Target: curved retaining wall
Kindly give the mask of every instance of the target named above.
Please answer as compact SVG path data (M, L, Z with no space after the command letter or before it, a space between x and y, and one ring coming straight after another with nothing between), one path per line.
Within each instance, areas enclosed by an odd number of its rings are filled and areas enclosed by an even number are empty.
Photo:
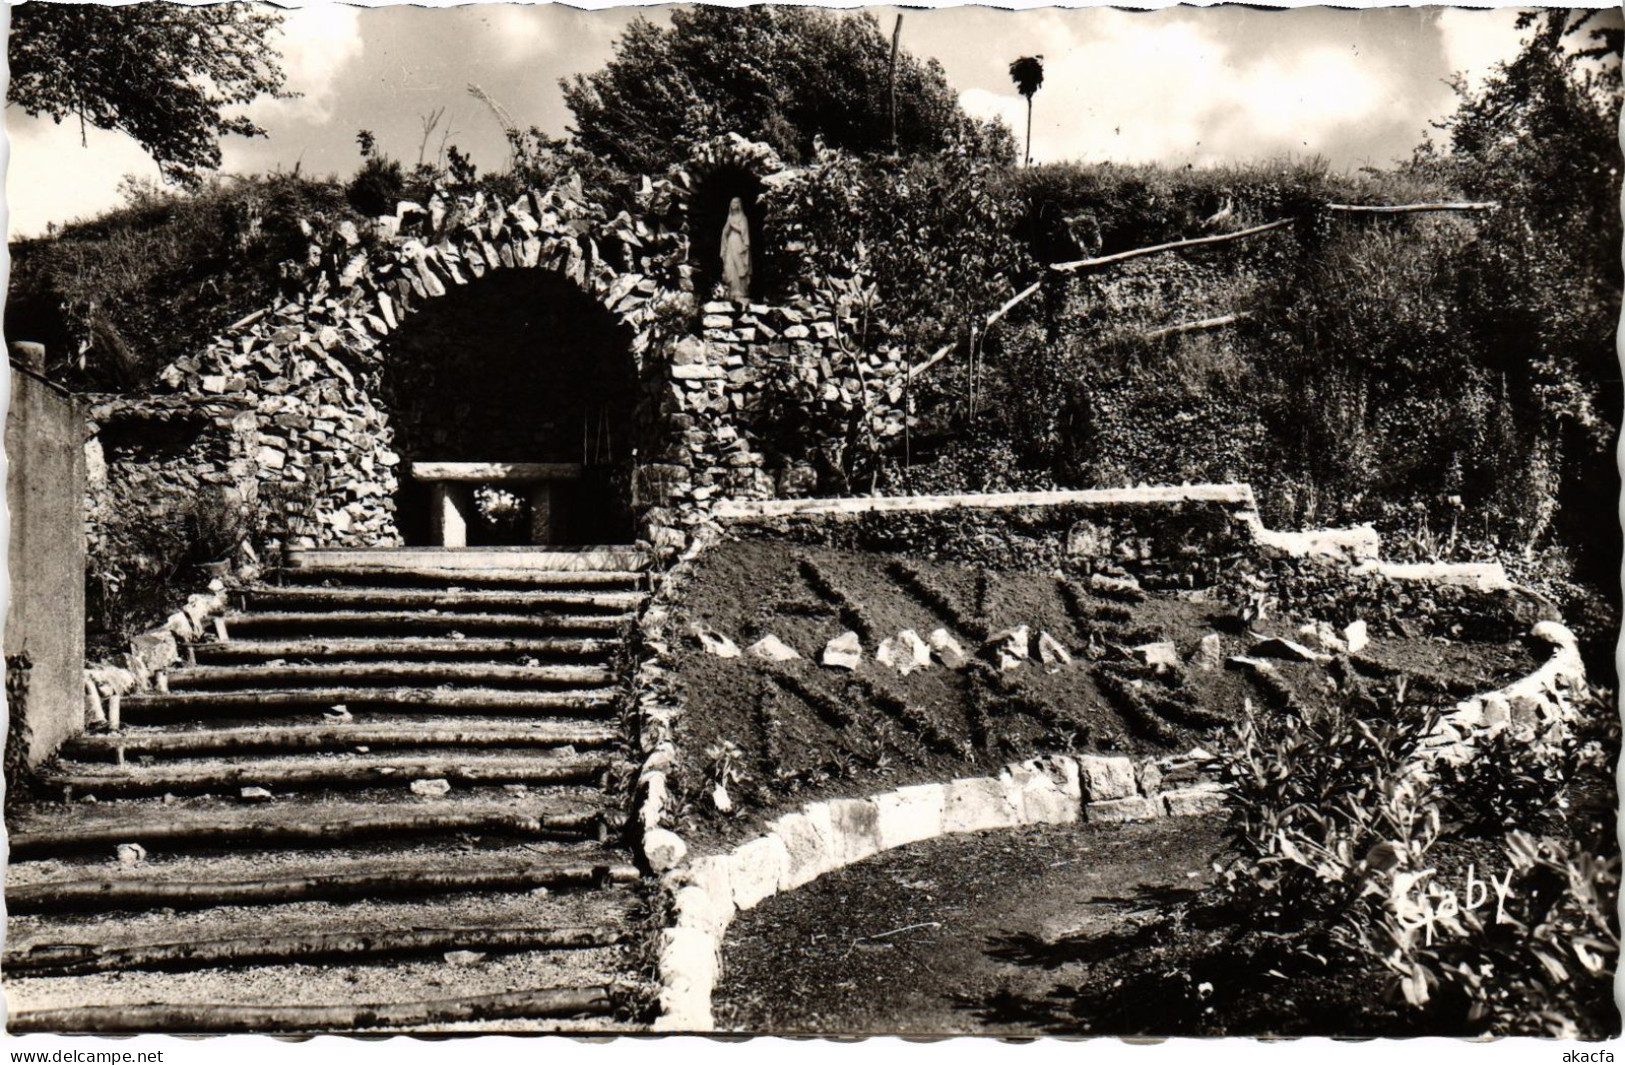
M1573 721L1574 713L1566 694L1584 685L1587 676L1575 636L1564 624L1544 620L1533 627L1530 635L1551 645L1552 653L1538 670L1495 691L1461 701L1441 722L1434 734L1423 744L1417 761L1424 766L1439 761L1462 765L1477 755L1477 742L1508 728L1536 743L1552 742L1561 738Z
M1223 807L1223 792L1213 783L1162 791L1150 772L1137 773L1129 757L1046 756L1008 765L997 777L978 777L903 787L859 799L833 799L808 804L775 820L770 831L727 852L690 861L662 878L674 901L674 923L662 933L659 953L661 1013L653 1028L658 1031L706 1032L714 1029L711 1006L724 936L735 915L782 891L797 889L825 874L894 848L958 833L1091 821L1118 822L1217 812Z
M1007 766L1000 775L900 788L865 798L827 800L779 817L769 832L723 854L688 859L688 845L671 827L666 774L677 758L674 727L683 710L668 633L672 612L700 556L724 534L714 521L697 528L640 617L632 706L643 760L635 796L642 859L674 899L673 924L662 932L658 955L659 1013L651 1028L664 1032L712 1030L711 996L719 970L722 939L736 912L886 849L951 833L1078 821L1121 821L1215 812L1223 807L1223 793L1214 783L1163 791L1157 778L1125 757L1063 756L1037 758ZM1379 561L1377 533L1368 527L1283 533L1262 528L1249 486L1241 484L1087 491L869 499L722 501L712 512L717 523L749 523L789 518L844 517L881 513L1044 508L1080 504L1103 508L1218 506L1245 527L1262 556L1317 560L1396 582L1469 588L1485 593L1514 588L1499 565L1400 566ZM1476 754L1476 741L1506 727L1527 728L1535 738L1559 734L1572 717L1564 692L1585 682L1575 636L1559 622L1541 621L1530 634L1553 645L1553 654L1537 671L1503 688L1459 703L1418 756L1419 769L1441 759L1464 763Z

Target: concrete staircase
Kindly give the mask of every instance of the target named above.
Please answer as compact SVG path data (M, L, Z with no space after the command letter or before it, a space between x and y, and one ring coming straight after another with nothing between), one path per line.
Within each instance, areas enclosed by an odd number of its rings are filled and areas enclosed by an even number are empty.
M624 636L646 594L643 557L629 549L522 549L312 551L295 554L273 580L244 592L211 641L193 645L162 691L123 698L117 730L72 741L46 779L46 799L12 813L5 978L13 1031L278 1031L602 1029L616 1027L637 876L620 830L630 772L620 718Z

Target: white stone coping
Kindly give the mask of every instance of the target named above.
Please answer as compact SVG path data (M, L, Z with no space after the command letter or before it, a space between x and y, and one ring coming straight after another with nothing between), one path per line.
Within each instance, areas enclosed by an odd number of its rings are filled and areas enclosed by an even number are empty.
M1512 727L1527 735L1533 744L1561 737L1575 715L1564 694L1586 683L1586 672L1574 633L1559 622L1543 621L1533 626L1530 635L1551 645L1552 653L1537 670L1495 691L1459 702L1417 752L1415 763L1424 774L1433 763L1441 761L1461 766L1478 755L1477 741Z
M1195 502L1234 505L1256 512L1256 503L1251 485L1236 483L1180 486L1146 486L1131 488L936 495L719 501L712 512L718 520L749 521L791 516L846 515L889 512L931 512L957 508L986 509L1014 509L1075 504L1090 505L1170 505Z
M87 665L84 671L85 720L86 726L117 725L117 699L133 691L144 691L163 686L165 674L181 660L181 641L189 641L205 635L207 623L224 612L228 603L225 582L216 578L210 582L206 592L191 595L181 609L170 615L163 624L133 637L124 665L104 663Z
M949 834L1088 821L1109 823L1214 813L1224 809L1223 786L1208 782L1162 791L1158 777L1125 756L1064 755L1035 758L1005 766L999 775L901 787L860 799L839 798L810 803L775 820L768 832L719 854L684 861L685 846L676 834L660 827L656 831L677 849L661 880L674 899L674 923L662 932L659 948L659 1014L651 1029L663 1032L713 1032L712 995L721 970L722 945L734 917L776 894L801 887L823 875L888 850ZM1546 729L1564 726L1568 713L1562 691L1584 682L1585 672L1574 635L1564 625L1547 621L1535 625L1532 635L1553 645L1553 653L1538 670L1486 695L1463 701L1412 763L1422 772L1437 759L1465 761L1474 755L1471 739L1522 722ZM668 743L651 761L675 757ZM663 772L657 799L664 801Z
M663 1032L713 1032L712 996L720 970L722 943L734 916L779 893L801 887L823 875L891 849L951 834L1090 821L1111 823L1213 813L1223 809L1223 790L1210 783L1161 791L1157 775L1124 756L1064 755L1035 758L1005 766L999 775L907 786L858 799L839 798L810 803L775 820L768 832L719 854L689 860L666 873L662 880L674 900L674 923L662 933L659 947L660 1013L651 1028Z
M1483 592L1511 591L1514 586L1504 568L1499 562L1485 563L1398 563L1373 560L1357 569L1356 573L1374 573L1393 581L1416 582L1467 587Z
M1355 561L1376 560L1380 551L1380 535L1370 523L1347 528L1336 528L1287 532L1268 530L1256 519L1253 523L1253 532L1258 545L1266 551L1292 558L1319 557L1346 558Z
M1213 812L1223 807L1222 793L1214 783L1162 792L1136 775L1127 757L1063 756L1011 764L996 778L975 778L903 788L862 799L838 799L809 805L776 821L772 831L725 854L687 861L687 844L667 826L667 770L677 756L672 725L681 712L680 698L652 691L648 679L673 668L666 633L671 611L699 556L722 538L722 524L782 517L940 511L953 508L1012 509L1072 504L1129 505L1203 502L1236 506L1263 551L1294 557L1325 557L1354 562L1354 570L1396 580L1450 584L1494 591L1513 588L1499 564L1398 564L1379 561L1380 537L1372 526L1276 533L1263 528L1249 484L1227 484L1095 490L866 498L718 501L638 619L649 655L639 665L633 692L644 762L638 778L637 818L644 861L671 888L676 905L676 923L661 934L659 1012L654 1031L712 1031L711 996L719 971L722 937L735 912L882 850L954 832L1089 820L1122 821ZM1475 752L1469 738L1500 727L1515 714L1558 723L1568 712L1557 689L1585 681L1573 633L1558 623L1542 622L1532 633L1557 647L1551 659L1536 672L1492 694L1462 702L1418 755L1419 770L1441 758L1469 759ZM737 887L731 870L741 868Z

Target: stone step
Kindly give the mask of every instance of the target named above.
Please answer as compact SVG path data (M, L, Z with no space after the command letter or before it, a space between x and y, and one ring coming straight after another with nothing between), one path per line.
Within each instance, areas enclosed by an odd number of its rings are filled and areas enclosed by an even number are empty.
M166 678L170 692L249 687L265 688L376 684L393 686L468 685L489 687L512 686L534 689L564 686L604 686L613 682L617 672L604 666L578 665L522 665L477 663L353 662L288 665L210 665L170 670Z
M140 729L81 736L67 743L62 751L67 758L84 761L142 755L164 758L186 758L274 751L344 752L362 745L373 749L412 748L541 749L568 746L580 749L614 746L623 740L618 727L559 722L516 724L363 723L327 726L289 725L240 728L163 731Z
M551 987L492 994L398 1002L350 1003L335 1005L292 1004L282 1005L247 1005L235 1003L166 1003L120 1004L115 1010L100 1006L14 1008L8 1019L8 1029L14 1033L41 1032L99 1034L164 1032L185 1033L287 1033L355 1031L396 1028L414 1029L461 1022L507 1019L548 1019L598 1017L613 1013L615 1004L610 988L603 985L576 987Z
M374 610L336 611L308 610L304 611L261 611L228 613L223 619L229 636L247 631L292 630L301 637L332 630L356 630L392 635L408 632L430 632L440 634L455 632L523 632L541 635L591 634L618 635L631 625L632 614L570 614L440 613L432 611L404 611Z
M623 643L618 639L561 637L517 639L468 637L464 639L384 636L301 639L235 639L193 645L191 649L198 662L325 659L387 659L396 661L449 658L516 659L522 656L541 658L598 659L614 653Z
M170 794L233 793L243 787L261 787L272 790L369 788L407 785L410 781L442 779L463 786L522 784L537 786L595 781L615 764L604 756L520 757L499 755L421 758L380 757L356 754L335 757L259 759L241 763L209 762L179 766L114 766L66 762L40 777L41 786L64 791L65 802L90 793L99 799Z
M23 948L7 948L3 965L9 977L78 975L136 970L183 971L223 966L373 962L458 951L498 953L596 949L617 945L630 937L625 929L591 925L566 927L461 925L450 927L398 929L372 928L360 931L290 930L271 935L242 935L217 939L107 943L98 941L34 942Z
M567 571L641 570L647 567L648 555L626 544L571 548L547 548L531 546L459 548L429 547L335 549L312 549L289 551L284 561L285 567L333 571L356 567L431 567L464 571L515 569L562 572Z
M125 865L107 860L99 852L14 864L8 871L6 889L9 913L20 922L8 930L8 943L39 937L109 939L121 935L162 935L177 911L186 911L185 925L200 937L276 932L292 918L323 924L346 913L328 908L333 901L368 906L366 914L357 909L355 923L338 923L333 928L419 927L444 919L448 894L469 896L463 910L524 922L552 915L564 923L595 922L629 898L622 892L586 890L633 884L639 874L622 851L593 841L546 841L495 849L431 838L361 841L320 851L238 849L205 854L153 852L139 864ZM127 911L132 917L102 931L97 913ZM542 899L530 893L543 886L552 892ZM276 916L271 904L295 917Z
M636 609L645 597L642 591L513 590L489 589L450 591L439 589L371 587L306 587L255 585L245 591L248 612L304 609L367 608L460 611L464 610L595 613L604 612L623 613Z
M316 710L324 711L335 706L501 713L565 713L584 716L607 716L615 711L616 689L602 688L537 692L478 688L367 688L346 686L302 689L158 692L125 696L121 701L121 719L124 724L147 724L171 721L252 717Z
M149 851L181 852L241 845L295 849L322 848L387 838L421 839L431 836L491 835L540 839L605 839L609 828L604 813L585 804L530 799L521 804L466 801L430 801L394 803L280 800L268 805L232 806L216 803L182 807L154 804L91 806L76 804L32 811L19 819L10 836L11 859L17 861L95 850L113 851L121 843L139 843Z
M583 569L553 570L526 568L473 569L439 565L350 564L342 566L299 566L278 570L279 579L288 583L307 584L323 582L388 585L431 585L473 587L512 585L522 587L571 589L608 588L635 590L643 587L649 576L638 570L597 570Z

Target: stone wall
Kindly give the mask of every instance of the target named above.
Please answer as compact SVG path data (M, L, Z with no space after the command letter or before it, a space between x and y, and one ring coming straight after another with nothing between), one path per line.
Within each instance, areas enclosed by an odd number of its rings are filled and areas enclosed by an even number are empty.
M183 546L189 522L240 513L246 522L258 504L263 444L261 416L247 396L188 393L146 397L94 397L79 447L86 469L83 504L87 569L81 578L92 594L89 604L92 626L119 623L109 612L139 583L169 582L168 571L182 561L170 556Z
M6 659L25 655L29 665L23 722L28 742L23 761L35 766L82 727L82 669L84 658L84 549L79 533L85 478L83 410L77 400L31 373L14 368L10 378L10 395L5 430L7 465L7 503L10 515L8 550L9 589L4 642Z
M892 849L953 834L1087 821L1111 823L1216 813L1223 809L1223 793L1215 784L1199 783L1163 790L1158 783L1162 770L1155 760L1137 768L1128 757L1061 756L1034 758L1007 766L997 777L978 777L904 787L867 797L811 802L776 819L769 832L721 853L691 860L662 880L673 901L672 921L659 940L660 1013L652 1029L667 1032L708 1032L714 1029L711 1006L724 937L735 915L779 893L801 887L823 875ZM1171 769L1183 768L1180 758L1160 760Z
M716 517L733 525L740 534L782 537L793 541L862 550L903 551L933 559L980 565L1084 571L1119 569L1135 574L1146 587L1205 587L1215 583L1222 568L1258 551L1258 527L1252 493L1246 485L1180 487L813 500L798 503L722 504Z
M704 304L700 333L682 337L669 346L669 379L663 400L664 437L655 458L642 472L647 495L656 505L644 518L655 547L674 553L686 546L694 528L707 522L720 501L786 498L847 491L879 447L904 431L906 360L894 348L856 342L859 322L815 301L799 299L784 307L716 301Z
M381 382L390 350L387 341L417 309L500 270L537 270L554 274L596 303L631 335L631 356L638 366L661 357L669 332L665 321L693 309L685 284L686 237L671 218L669 183L646 181L638 199L647 213L636 220L624 211L614 216L584 196L579 181L500 203L481 194L435 196L426 206L404 203L364 232L346 222L330 233L313 232L306 262L289 265L296 278L294 297L238 322L205 351L174 361L160 377L175 392L242 396L259 416L256 453L259 479L294 500L305 524L290 539L291 547L392 545L401 541L393 511L402 463Z

